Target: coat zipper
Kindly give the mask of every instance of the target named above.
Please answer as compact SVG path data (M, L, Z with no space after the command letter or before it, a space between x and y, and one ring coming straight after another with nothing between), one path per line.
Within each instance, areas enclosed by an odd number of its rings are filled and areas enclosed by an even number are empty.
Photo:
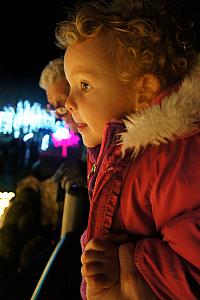
M88 181L91 177L93 173L94 174L96 171L96 164L94 163L91 168L90 172L87 177Z
M103 155L103 151L105 147L106 142L106 138L107 132L109 126L108 125L104 127L102 142L102 146L101 146L99 155L97 159L96 163L93 164L90 171L88 175L88 181L91 177L91 179L88 185L88 189L90 192L90 186L91 188L94 179L95 178L91 176L96 172L96 171L99 167L102 162L104 157ZM111 166L107 168L104 173L99 179L98 177L98 181L96 181L93 192L93 197L95 194L95 193L99 186L101 182L103 177L104 177L107 172L108 171L112 171L113 169L113 167Z

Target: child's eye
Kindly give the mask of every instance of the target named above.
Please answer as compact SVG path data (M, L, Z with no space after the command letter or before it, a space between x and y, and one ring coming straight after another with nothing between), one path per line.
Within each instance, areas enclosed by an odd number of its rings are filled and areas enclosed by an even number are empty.
M85 92L89 91L91 87L90 84L89 84L86 82L81 82L81 90Z

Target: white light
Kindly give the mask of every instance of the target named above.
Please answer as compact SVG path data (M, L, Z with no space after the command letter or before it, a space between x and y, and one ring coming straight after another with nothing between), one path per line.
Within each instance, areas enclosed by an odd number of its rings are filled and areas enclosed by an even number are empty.
M46 151L47 150L49 146L49 141L50 137L47 133L43 138L42 140L41 149L41 150Z
M58 127L57 129L53 134L54 138L57 140L69 139L71 136L71 135L68 128L64 127Z
M41 104L34 102L31 106L30 101L26 100L24 102L20 100L17 104L16 109L10 106L3 107L3 111L0 111L0 133L7 134L11 134L13 133L16 138L20 136L20 133L25 134L36 132L40 129L49 129L53 132L56 120L55 115L50 114L45 109L41 107Z
M26 134L23 138L24 143L25 142L34 137L34 134L33 133L30 133Z
M8 206L10 201L9 199L1 199L0 202L0 206L4 208Z
M16 139L20 137L20 131L16 131L18 130L14 131L14 138Z
M0 200L3 199L7 199L11 200L15 195L15 193L13 192L0 192Z
M0 218L4 212L5 208L9 206L10 201L15 195L15 193L11 192L0 192Z

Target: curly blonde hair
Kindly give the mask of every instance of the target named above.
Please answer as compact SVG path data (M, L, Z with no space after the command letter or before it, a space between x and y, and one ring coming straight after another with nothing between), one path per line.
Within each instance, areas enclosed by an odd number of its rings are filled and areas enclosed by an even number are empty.
M59 79L65 78L64 67L64 65L63 58L61 57L50 61L49 62L44 68L41 73L39 82L39 86L45 90L48 88L49 84L50 84L58 80Z
M78 5L74 12L69 15L67 21L60 22L55 31L57 42L61 48L66 49L68 45L72 45L97 36L103 37L104 45L109 50L112 57L117 62L119 78L126 84L135 78L146 73L151 72L155 74L159 77L163 88L172 83L185 77L197 60L198 50L196 46L197 30L194 20L187 18L187 12L180 17L180 7L176 7L177 1L157 0L115 0L110 4L105 1L94 1ZM178 10L179 16L175 16Z

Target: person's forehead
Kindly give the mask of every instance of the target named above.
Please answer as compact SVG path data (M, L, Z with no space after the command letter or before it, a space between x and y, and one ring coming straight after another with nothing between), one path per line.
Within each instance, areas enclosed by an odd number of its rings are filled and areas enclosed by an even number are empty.
M66 94L68 93L69 85L66 79L65 78L63 79L57 80L49 84L47 88L47 92L48 94L51 93L49 94L57 93Z
M65 77L61 77L57 79L52 81L50 84L49 82L48 89L58 90L61 89L59 90L63 90L67 89L69 84L68 83L67 79Z
M82 56L83 55L87 57L92 57L96 55L104 57L104 56L108 55L108 50L110 47L108 43L108 39L105 37L98 36L96 37L88 38L83 41L68 45L68 46L65 53L64 60L66 56L73 56L73 54Z
M101 40L100 42L98 38L94 39L89 39L83 42L68 46L68 47L65 53L64 60L64 65L66 77L68 78L68 75L73 76L74 74L81 73L86 73L89 75L93 76L97 75L98 71L98 69L102 69L102 65L111 65L111 60L107 50L106 50L104 46L101 45Z
M68 95L69 93L69 85L67 81L66 80L62 82L57 81L51 84L47 87L46 92L48 100L49 103L55 106L57 101L64 101Z

